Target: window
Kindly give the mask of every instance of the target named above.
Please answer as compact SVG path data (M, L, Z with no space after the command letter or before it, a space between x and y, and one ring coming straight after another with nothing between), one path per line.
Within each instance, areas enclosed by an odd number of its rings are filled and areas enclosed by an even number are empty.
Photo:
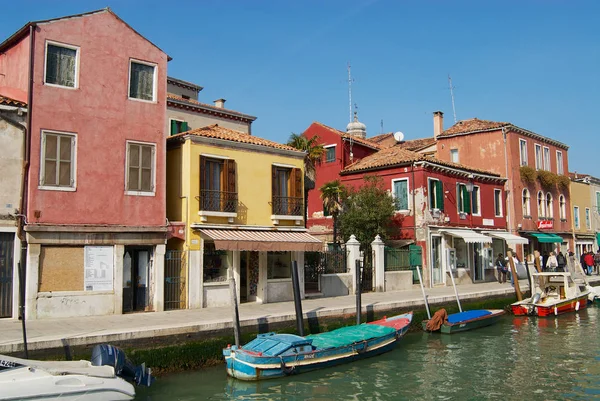
M42 131L42 156L40 180L40 186L45 189L66 190L75 190L75 159L76 139L75 135L62 133L51 131Z
M175 135L184 132L188 131L188 123L184 121L174 119L170 119L170 135Z
M408 179L395 179L397 180L392 180L393 194L395 201L396 206L396 210L401 211L405 211L409 210L409 198Z
M235 160L204 156L200 155L200 211L206 211L236 213L237 209L236 174L236 165Z
M559 211L560 219L562 220L566 220L566 203L564 195L561 194L559 197Z
M564 174L563 163L563 156L562 151L556 151L557 163L557 174L561 175Z
M287 279L291 278L291 253L282 251L280 252L267 252L267 272L268 274L267 279Z
M154 171L155 167L155 145L146 143L127 142L127 166L126 191L130 194L134 195L147 194L153 194L155 177Z
M47 42L46 47L45 73L44 82L47 84L71 88L76 88L78 83L78 58L79 48L62 44Z
M542 169L542 149L541 145L537 144L535 144L535 166L536 170L541 169Z
M216 250L214 242L204 242L203 261L203 283L214 283L227 281L228 268L232 266L233 256L232 252L223 250Z
M538 217L538 218L542 218L545 217L545 201L544 194L540 191L539 190L537 197Z
M552 194L548 192L546 195L546 217L551 219L554 217L553 210L553 199Z
M478 186L474 186L471 199L472 199L472 214L475 215L479 215L481 214L480 207L480 189Z
M336 149L335 145L329 145L331 146L326 146L324 147L326 155L326 162L328 163L335 162L336 158Z
M586 228L589 230L591 230L591 219L590 208L586 208L585 210Z
M600 214L600 192L597 191L596 194L596 206L598 214Z
M528 165L527 148L527 144L526 140L521 139L519 140L520 148L520 166L526 166Z
M550 160L550 150L548 147L544 147L543 150L543 154L544 170L551 171Z
M465 184L457 184L457 197L456 195L457 203L457 208L459 213L471 213L471 203L469 193Z
M428 180L429 192L428 197L430 209L437 209L443 212L444 208L444 196L443 185L441 181L434 179L429 178Z
M459 156L458 149L452 149L451 148L450 153L451 162L458 163L459 163Z
M531 216L530 205L530 193L528 189L524 187L522 194L522 212L524 217L527 216Z
M272 168L272 213L275 215L300 216L304 216L303 197L302 170L299 168L292 168L273 165Z
M156 101L156 65L137 61L130 60L130 67L129 98L150 101Z
M502 200L502 190L498 189L494 189L494 198L495 216L498 217L502 217L503 215Z
M578 229L580 228L579 212L579 208L578 206L574 206L573 208L573 212L574 224L575 228Z

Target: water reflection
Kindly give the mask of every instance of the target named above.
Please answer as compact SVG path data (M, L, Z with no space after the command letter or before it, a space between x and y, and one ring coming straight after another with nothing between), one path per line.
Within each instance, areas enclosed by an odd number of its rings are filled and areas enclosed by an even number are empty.
M157 401L164 400L339 400L500 400L513 399L544 400L561 399L584 400L600 398L600 336L596 333L600 309L592 308L578 313L553 318L505 317L499 324L474 331L451 335L418 333L407 335L397 349L390 353L359 362L282 379L260 382L244 382L227 378L223 367L214 368L162 378L150 389L141 391L136 399Z

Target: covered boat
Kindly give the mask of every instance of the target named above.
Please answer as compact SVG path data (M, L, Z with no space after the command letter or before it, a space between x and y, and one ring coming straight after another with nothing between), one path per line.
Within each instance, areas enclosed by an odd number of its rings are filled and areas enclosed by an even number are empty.
M232 377L243 380L260 380L281 377L353 361L384 353L393 349L397 342L407 331L412 320L412 312L366 324L345 327L328 332L303 337L291 334L281 334L271 333L259 334L256 339L241 347L229 346L223 350L227 372Z
M442 318L438 317L439 323L435 324L436 315L430 320L424 320L422 323L424 331L438 331L445 334L450 334L470 330L495 324L505 312L504 310L496 309L479 309L475 310L472 310L450 314Z
M576 283L570 272L542 272L542 273L531 273L533 286L532 297L511 304L512 312L516 315L536 315L541 317L546 316L553 316L565 313L578 311L586 307L590 291L584 282Z
M134 366L127 359L123 351L110 345L97 345L92 352L92 362L83 360L77 361L43 361L23 359L0 355L0 400L4 401L23 400L49 400L53 399L66 400L132 400L135 396L135 390L133 384L150 385L153 379L149 370L144 365Z

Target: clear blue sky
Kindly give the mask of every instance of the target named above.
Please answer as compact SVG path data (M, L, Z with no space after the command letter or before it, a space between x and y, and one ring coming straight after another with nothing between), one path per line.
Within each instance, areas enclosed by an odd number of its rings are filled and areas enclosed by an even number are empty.
M445 129L454 122L447 76L451 74L455 90L457 119L477 118L509 122L568 144L570 170L600 176L598 153L600 136L600 1L555 0L435 1L364 0L228 1L47 0L31 1L3 1L0 10L0 39L4 39L30 20L45 19L108 7L174 58L169 64L169 75L201 85L200 101L208 103L220 97L227 99L226 107L258 117L253 126L254 135L284 143L292 132L301 133L314 120L344 130L349 118L347 74L346 65L350 63L355 81L353 85L353 103L358 103L359 119L367 125L368 137L380 134L382 119L385 132L402 130L407 139L432 136L432 111L441 110L445 113Z

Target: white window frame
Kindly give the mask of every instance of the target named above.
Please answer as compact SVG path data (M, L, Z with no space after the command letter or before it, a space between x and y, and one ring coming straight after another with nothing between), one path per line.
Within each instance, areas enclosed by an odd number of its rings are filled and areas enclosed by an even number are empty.
M531 214L531 209L530 204L531 198L531 194L528 188L524 188L522 192L522 209L523 215L524 217L529 216L530 218Z
M473 185L473 190L470 194L471 198L471 204L470 206L472 215L475 216L480 216L482 215L481 206L481 200L480 202L481 196L481 190L480 186ZM477 209L478 209L477 213L473 213L473 204L477 204ZM477 194L478 195L474 196L473 195L475 192L475 188L477 188Z
M520 161L520 166L528 166L527 144L527 141L524 139L519 139L519 143ZM523 151L523 147L520 145L524 144L524 153Z
M537 209L538 218L545 218L546 210L545 212L546 205L546 201L544 193L542 191L538 191L536 198Z
M494 189L494 211L495 217L503 217L503 207L502 190L500 189ZM496 213L496 209L499 209L499 214ZM496 207L496 202L498 205L498 207ZM495 194L499 194L498 196Z
M128 65L128 76L127 93L128 99L148 103L157 103L157 90L158 64L144 61L138 59L130 58ZM132 63L136 63L154 67L153 82L153 97L152 101L143 99L135 98L130 96L131 72Z
M563 161L563 155L562 151L558 151L557 149L556 153L557 165L557 174L562 175L564 174Z
M157 154L156 150L157 148L156 143L139 141L127 140L125 150L125 178L124 187L125 195L136 196L156 196L156 176ZM134 191L128 190L129 166L129 144L151 146L153 147L152 184L152 191Z
M546 218L552 219L554 218L553 207L554 203L553 202L553 198L552 193L548 192L545 197L546 207L545 209L546 213Z
M454 149L450 149L450 161L458 164L460 159L459 158L459 150L456 148L452 148ZM454 155L456 158L456 160L454 160Z
M75 192L77 188L77 134L71 132L67 132L51 130L41 130L40 168L39 173L38 189L43 190ZM72 156L71 166L72 178L72 186L58 186L44 185L42 184L45 173L45 150L44 141L46 133L66 136L70 136L72 139L72 150L71 148Z
M408 209L395 209L396 212L410 212L411 208L412 208L410 196L409 197L410 191L410 182L408 177L405 178L391 179L391 192L394 199L396 198L396 195L394 191L394 186L395 182L404 181L408 182L407 183L407 201Z
M550 151L550 148L545 146L544 145L542 154L543 160L543 169L547 171L551 171Z
M427 202L428 200L428 206L429 210L433 210L435 209L440 210L439 205L434 205L437 207L433 207L432 201L437 201L437 193L428 193L428 197ZM428 191L431 186L430 181L435 181L439 182L442 180L435 178L427 177L427 187Z
M543 165L543 158L542 147L539 143L534 145L535 153L535 166L536 170L538 170L542 169Z
M79 81L80 59L80 47L50 40L46 40L45 44L44 61L44 85L54 87L66 89L74 90L79 88ZM48 51L48 45L51 45L64 48L71 49L76 51L75 72L74 76L75 78L74 85L73 87L50 83L46 82L47 65Z
M336 154L336 145L334 144L332 145L327 145L323 146L323 148L325 151L325 163L334 163L336 160L337 155L335 156L333 160L331 160L331 161L327 159L327 150L331 148L334 148L334 154Z
M585 210L586 228L587 230L591 230L591 209L586 207Z
M559 197L559 215L561 220L565 220L566 222L566 200L563 194L560 194Z
M576 229L580 229L579 207L577 206L573 206L573 210L574 220L573 224Z

